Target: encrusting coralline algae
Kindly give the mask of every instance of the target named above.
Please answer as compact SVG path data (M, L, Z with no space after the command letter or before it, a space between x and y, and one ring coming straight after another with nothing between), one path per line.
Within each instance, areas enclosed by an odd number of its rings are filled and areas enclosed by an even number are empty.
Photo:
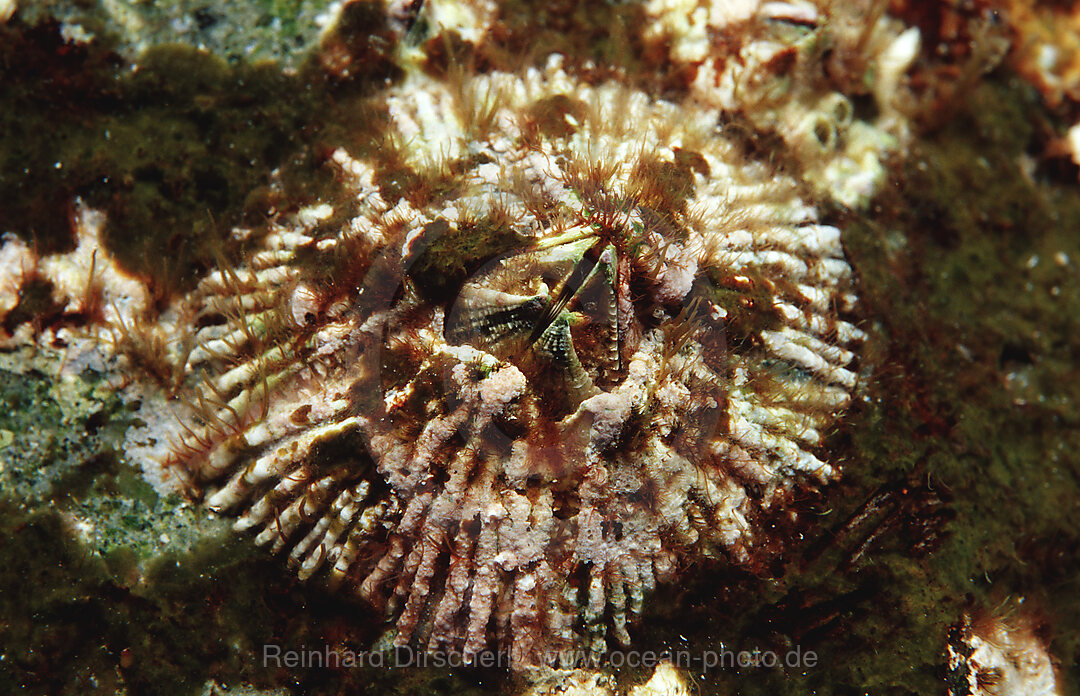
M824 432L851 401L861 331L850 322L855 296L838 228L825 223L810 196L838 205L863 206L884 177L882 160L904 141L902 75L918 47L918 35L880 17L867 27L810 3L752 3L724 12L690 3L650 3L657 33L671 39L671 61L695 66L696 76L681 99L671 102L611 76L597 79L556 53L521 71L461 69L437 77L423 70L418 41L402 41L398 57L406 76L383 93L383 148L364 157L340 148L330 158L355 198L346 204L314 202L294 216L277 219L251 256L213 272L161 316L151 316L144 300L93 270L109 267L105 257L40 259L9 241L2 249L23 267L0 285L17 289L28 264L80 273L111 300L95 346L125 360L148 425L128 433L128 452L162 488L182 488L287 559L302 578L322 577L341 591L359 594L396 623L395 644L476 655L485 650L508 650L515 667L557 663L575 650L599 659L612 643L628 644L627 626L656 586L671 580L688 559L719 556L748 563L766 532L757 521L779 511L794 488L831 481L839 472L821 446ZM849 95L810 69L826 42L863 51L846 63L878 70L877 121L857 119ZM426 31L480 42L498 7L488 3L428 3ZM752 152L745 146L745 128L778 134L776 153ZM139 372L150 351L170 366L169 376ZM158 384L170 381L179 399L165 413ZM828 30L854 26L865 34L859 41ZM741 135L723 124L732 115L743 119ZM84 210L85 239L96 218Z

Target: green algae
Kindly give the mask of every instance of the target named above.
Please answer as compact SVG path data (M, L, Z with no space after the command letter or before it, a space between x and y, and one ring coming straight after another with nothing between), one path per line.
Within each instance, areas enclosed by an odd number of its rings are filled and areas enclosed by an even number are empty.
M908 157L897 197L883 196L883 216L846 227L845 242L860 279L860 296L873 327L867 401L853 413L849 477L878 482L903 473L949 495L953 516L941 547L926 559L886 558L893 572L927 576L921 593L906 598L906 615L925 636L936 635L964 609L992 610L1008 598L1024 597L1039 612L1071 618L1051 627L1054 653L1064 666L1077 664L1077 593L1064 585L1078 567L1076 528L1080 518L1080 467L1071 453L1080 443L1076 428L1080 404L1076 346L1080 331L1080 287L1073 264L1080 247L1073 231L1080 225L1080 198L1073 182L1037 168L1034 156L1054 134L1054 115L1043 109L1032 89L1004 72L983 81L967 97L967 108L939 131L923 136ZM911 691L924 694L937 675L928 669L934 655L925 653L919 663L864 656L867 684L896 689L912 680L911 667L918 667L921 677ZM896 249L886 242L886 226L903 229L907 245ZM1068 692L1077 693L1075 671L1066 671Z
M243 3L223 3L210 0L178 0L152 3L139 0L112 0L107 3L59 0L38 0L33 3L21 3L15 16L30 23L54 19L63 23L70 35L108 38L127 59L136 58L150 47L181 42L191 46L202 46L232 62L252 62L273 61L292 68L300 66L321 37L324 17L332 8L333 0L259 0Z
M73 248L73 200L106 211L105 245L125 269L147 280L156 301L163 303L178 289L188 287L225 253L235 250L228 233L234 225L261 226L267 218L318 191L333 195L334 178L318 164L345 137L334 116L348 113L353 124L366 112L350 80L330 85L307 70L287 75L273 63L231 65L213 54L182 45L161 45L142 54L136 70L111 50L108 43L73 44L64 41L55 22L26 27L14 21L0 28L0 60L5 78L0 83L0 129L9 136L0 152L0 229L22 236L42 254ZM382 76L389 64L372 58L355 70L366 79ZM32 314L34 307L27 306L10 321ZM266 173L280 167L280 177L272 182ZM360 51L359 62L371 57ZM325 103L330 91L336 102Z
M70 517L54 509L21 510L6 500L1 501L3 540L0 544L8 565L0 576L0 614L9 618L0 629L4 670L0 670L0 682L23 687L27 693L129 693L190 694L222 668L241 673L250 656L243 650L270 640L268 617L278 608L266 597L288 591L258 579L263 572L248 545L225 534L212 535L186 552L161 551L141 572L131 558L136 552L100 554L88 551Z
M86 380L70 376L59 378L54 376L59 363L51 360L39 368L16 372L10 371L12 363L26 361L26 356L1 355L0 364L0 430L10 433L7 444L0 452L0 491L28 502L38 502L52 498L58 490L86 485L97 475L100 463L109 460L116 431L106 423L122 408L117 398L93 378ZM65 479L70 485L57 485Z
M267 689L280 685L285 673L263 664L264 645L297 651L322 648L332 636L341 636L334 648L366 651L382 629L381 620L354 625L369 613L358 600L322 593L311 594L275 560L232 532L229 524L174 496L160 497L107 443L121 441L124 428L114 421L131 422L127 409L78 398L100 386L91 372L75 380L75 386L57 391L54 381L38 370L20 374L0 370L0 395L9 407L0 426L18 433L3 452L0 491L0 556L6 560L0 572L0 687L4 692L86 694L194 694L221 680ZM429 693L415 675L393 680L385 670L359 668L326 673L314 668L290 676L289 682L323 687L338 680L355 685L421 683L405 692ZM469 693L469 673L463 682L442 670L428 677L451 693ZM50 435L53 440L83 439L83 449L61 450L36 444Z

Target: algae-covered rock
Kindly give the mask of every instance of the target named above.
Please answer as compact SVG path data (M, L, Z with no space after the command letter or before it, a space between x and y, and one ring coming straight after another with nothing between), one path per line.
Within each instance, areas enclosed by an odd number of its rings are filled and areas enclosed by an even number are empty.
M422 208L456 194L459 171L488 165L460 151L446 170L407 160L408 142L390 139L384 91L401 91L404 79L394 51L414 52L419 77L450 84L468 70L522 74L557 49L577 84L620 82L662 100L712 104L716 128L746 157L803 182L800 192L841 235L859 305L847 318L867 336L851 371L859 378L847 419L820 432L820 449L843 475L827 486L800 489L750 521L765 532L752 565L694 555L680 557L679 577L625 628L636 655L664 655L700 694L933 694L971 683L994 687L995 672L952 668L945 650L971 651L973 637L1022 624L1025 643L1056 665L1059 692L1080 693L1080 601L1074 585L1080 570L1080 264L1078 172L1062 143L1078 112L1069 101L1051 105L1005 65L991 72L1005 35L980 3L868 3L849 17L815 3L765 3L769 16L753 19L757 3L458 3L419 13L417 3L350 2L341 27L316 47L326 3L33 3L23 0L2 26L0 221L0 427L0 693L103 694L503 693L515 687L505 668L390 668L395 630L365 602L297 575L180 490L155 489L130 444L153 410L162 422L200 407L175 398L186 375L167 370L184 345L146 341L125 374L107 353L149 326L166 335L183 320L174 302L218 267L251 252L293 218L323 241L361 210L346 163L379 159L378 193ZM410 287L423 302L450 301L487 261L524 242L494 214L417 240ZM781 325L759 273L713 292L729 309L726 336L736 354ZM681 210L701 163L682 145L671 159L641 169L663 183L651 193L662 209ZM626 650L596 673L559 674L550 681L627 692L652 672ZM54 283L40 260L72 253L89 209L101 209L102 249L79 259L80 282ZM570 100L546 99L533 105L531 141L573 136L585 114ZM115 273L127 273L149 289L141 313L113 304ZM741 35L765 30L797 40L790 51L780 42L739 55ZM321 285L293 287L290 318L303 320ZM313 662L327 653L381 656L355 666ZM158 390L152 400L119 390L132 375ZM405 359L384 366L403 383L417 373ZM657 288L641 281L625 295L638 303ZM130 320L116 332L101 328L106 315ZM709 71L729 59L755 71ZM281 325L226 317L255 331ZM341 461L333 448L318 451L321 463ZM187 47L159 45L171 33ZM195 321L203 329L227 312ZM760 91L763 83L799 92ZM267 657L296 655L294 666Z

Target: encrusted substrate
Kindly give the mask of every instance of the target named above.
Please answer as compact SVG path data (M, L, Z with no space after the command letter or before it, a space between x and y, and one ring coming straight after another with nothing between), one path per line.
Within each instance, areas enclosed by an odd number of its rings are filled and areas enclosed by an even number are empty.
M355 194L352 219L331 226L332 205L312 205L268 235L261 250L239 265L213 272L177 312L179 332L168 345L194 387L181 389L180 426L157 463L218 512L234 512L260 543L286 554L304 579L320 571L335 585L359 594L397 621L396 644L475 655L486 649L506 650L518 667L604 654L609 638L626 645L628 619L640 613L647 592L673 577L683 560L722 554L744 563L763 539L755 521L795 486L830 480L837 473L818 448L823 430L846 405L857 377L850 367L861 332L842 317L854 302L838 229L820 222L793 180L722 136L714 109L693 101L673 105L613 81L592 85L564 70L558 55L543 68L432 79L418 70L384 96L389 127L381 154L359 159L340 149L332 159Z
M687 3L649 3L643 36L670 51L666 59L688 78L664 100L630 76L556 54L514 72L491 67L495 3L427 3L419 19L412 3L390 3L387 24L400 32L396 60L404 78L379 87L359 124L378 145L364 151L334 150L328 159L352 200L314 204L271 222L252 254L210 273L195 290L158 314L145 285L124 275L101 245L102 216L76 205L77 249L43 258L12 237L0 250L11 262L0 280L0 314L14 313L28 284L44 282L64 316L82 316L102 345L126 360L126 396L143 401L142 426L129 432L124 451L161 490L184 489L290 560L302 579L317 575L371 602L396 623L396 644L475 655L486 648L508 651L517 667L601 657L612 639L623 645L649 591L694 560L719 555L748 566L769 542L767 516L780 514L792 490L836 479L837 468L821 447L823 433L850 402L861 332L848 321L855 299L838 229L823 222L810 194L841 206L862 207L882 182L885 160L905 136L900 78L917 51L918 35L877 16L859 22L808 3L749 3L736 13L700 13ZM870 91L854 77L874 65L876 122L859 119L850 98ZM830 82L814 67L829 34L848 49ZM461 42L475 44L475 67L438 59ZM69 336L76 360L88 359L83 337Z
M302 63L310 49L317 45L323 30L332 20L341 4L341 0L257 0L247 3L216 3L203 0L180 0L164 3L148 3L135 0L113 0L98 8L79 3L56 2L51 0L13 2L0 3L0 22L17 9L15 16L29 23L54 20L61 22L65 38L71 42L87 42L102 34L117 42L117 50L130 59L136 59L150 47L180 43L210 51L233 60L274 60L293 68Z
M1078 655L1074 595L1080 515L1077 500L1075 342L1080 292L1076 279L1078 205L1074 175L1056 142L1074 117L1041 106L1037 91L1006 70L932 71L945 50L970 44L923 11L939 4L892 2L888 7L929 30L914 77L931 129L919 135L898 182L861 217L841 215L845 250L858 275L861 312L867 312L872 336L859 352L874 374L859 387L860 404L821 458L844 470L823 498L800 490L790 504L773 503L779 519L798 508L803 523L792 526L750 519L757 540L781 551L783 577L754 578L740 563L699 563L647 603L649 616L632 632L635 649L772 647L796 643L827 658L809 670L693 670L701 693L943 692L945 631L972 601L994 607L1020 595L1055 619L1036 632L1039 661L1068 666ZM371 646L379 622L349 595L296 586L242 539L227 546L215 535L196 552L175 551L192 532L177 529L172 505L155 504L136 478L98 454L125 450L115 434L125 419L91 404L105 392L93 377L87 399L41 367L13 378L3 400L16 415L0 427L6 573L3 590L0 690L101 691L222 691L212 683L287 683L298 692L419 689L414 670L252 670L252 658L267 641L292 646ZM107 206L103 247L37 259L72 246L46 244L43 216L8 218L0 254L0 312L11 341L73 347L116 302L131 339L160 330L165 337L186 336L191 317L137 305L111 272L110 254L131 271L132 229L155 253L173 233L191 243L205 236L155 210L153 226L122 201L129 167L95 155L86 161L115 203L83 193L88 207ZM588 3L572 22L565 70L597 86L612 79L679 102L681 80L697 84L681 67L709 60L712 48L760 29L759 23L725 25L708 16L722 5L672 2L648 6L710 21L665 24L678 32L697 26L708 50L700 55L683 48L672 64L651 51L611 54L619 19L641 9L635 3ZM769 2L777 17L766 24L803 37L796 84L808 98L838 92L849 98L859 128L882 112L872 60L862 89L848 89L837 79L858 38L859 23L846 24L855 41L840 42L834 16L779 18L795 6ZM522 243L483 227L466 254L445 233L411 272L428 299L450 306L466 276L488 278L482 262ZM812 179L813 166L792 169L787 132L747 105L717 113L725 134L825 197L838 200ZM117 139L121 125L147 121L161 134L173 113L195 121L221 110L220 94L258 112L245 94L198 89L189 102L164 96L169 108L150 112L142 100L107 126L108 152L136 153L142 141L163 145L158 137ZM377 185L387 201L441 176L420 177L342 139L330 139L381 173ZM495 22L494 33L535 27L538 45L567 26L542 3L518 3ZM260 182L273 165L254 162L228 139L193 159L155 148L139 161L205 162L233 156ZM82 150L51 107L32 112L12 98L14 118L75 153ZM74 48L60 43L73 69L40 83L70 104L82 101L78 77L93 70ZM317 100L317 117L364 134L370 125L341 101L341 92ZM501 686L482 671L454 669L454 681L436 675L428 690L463 693L480 681L487 692ZM304 212L319 239L333 235L350 207L331 197L333 205ZM65 154L50 158L8 157L16 180L25 169L73 172L75 160ZM1003 673L991 669L951 672L949 685L1001 689ZM34 189L11 187L20 197L55 210L66 234L70 192L44 198ZM183 372L155 373L163 365L134 361L126 372L146 383L159 376L169 392ZM123 558L128 545L162 556L150 578ZM189 63L156 72L169 84L194 84ZM575 672L557 685L615 686L601 675ZM176 431L174 416L159 406L159 423L142 434ZM236 196L250 189L233 169L219 169ZM227 228L237 219L202 203L194 207ZM80 240L93 231L95 215L75 215ZM176 197L171 181L187 180L184 168L166 175L162 193ZM1074 669L1057 673L1064 692L1076 691ZM837 127L834 153L844 152L852 130ZM207 514L187 505L182 519L202 523ZM11 72L15 90L38 71ZM303 277L318 278L315 261L301 260ZM152 464L152 456L132 447L131 460ZM323 448L320 461L340 459L340 449ZM582 70L583 55L598 61L597 71ZM662 28L647 28L659 44L666 41ZM612 63L630 70L627 79L610 71ZM29 361L20 350L8 356L18 365ZM952 104L926 96L959 94ZM830 16L857 4L833 3ZM209 134L237 132L224 122ZM12 55L31 53L14 40ZM782 78L783 59L769 62ZM81 362L64 360L78 375Z
M855 209L864 208L886 180L886 156L902 149L908 137L911 96L904 87L904 77L919 53L920 32L884 14L886 2L816 3L810 1L702 3L684 0L652 0L645 6L654 21L646 33L671 43L670 59L692 78L688 88L694 99L719 111L746 119L759 134L773 133L787 146L782 155L793 160L802 171L802 183L821 197ZM855 117L854 99L871 96L877 112L872 120Z

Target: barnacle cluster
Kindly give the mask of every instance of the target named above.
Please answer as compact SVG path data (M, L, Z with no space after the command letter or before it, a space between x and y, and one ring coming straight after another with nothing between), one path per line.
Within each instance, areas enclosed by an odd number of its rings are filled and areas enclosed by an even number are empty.
M946 653L948 669L946 682L949 696L981 696L987 694L1030 694L1034 696L1051 696L1062 693L1058 671L1050 654L1046 638L1040 636L1040 627L1035 616L1022 608L1022 599L1012 606L1004 605L995 613L982 611L965 614L959 624L949 630Z
M837 473L820 448L824 431L848 403L856 381L853 349L863 336L848 317L855 300L839 234L803 196L807 186L723 131L717 101L691 95L675 104L613 79L586 80L555 55L525 71L461 70L435 77L414 66L382 96L387 126L378 152L359 156L339 148L331 160L355 197L345 205L315 204L275 223L254 255L211 273L174 313L171 338L158 340L176 364L177 422L131 432L129 453L177 480L290 562L302 578L317 576L364 598L396 622L396 644L475 655L486 649L508 650L516 666L557 663L574 649L598 658L613 640L628 643L627 625L656 584L670 580L687 559L721 556L744 563L763 542L762 519L796 487L831 480ZM740 87L777 124L794 117L764 74ZM812 104L846 126L855 118L846 99L826 93ZM118 346L144 345L163 325L119 330Z

